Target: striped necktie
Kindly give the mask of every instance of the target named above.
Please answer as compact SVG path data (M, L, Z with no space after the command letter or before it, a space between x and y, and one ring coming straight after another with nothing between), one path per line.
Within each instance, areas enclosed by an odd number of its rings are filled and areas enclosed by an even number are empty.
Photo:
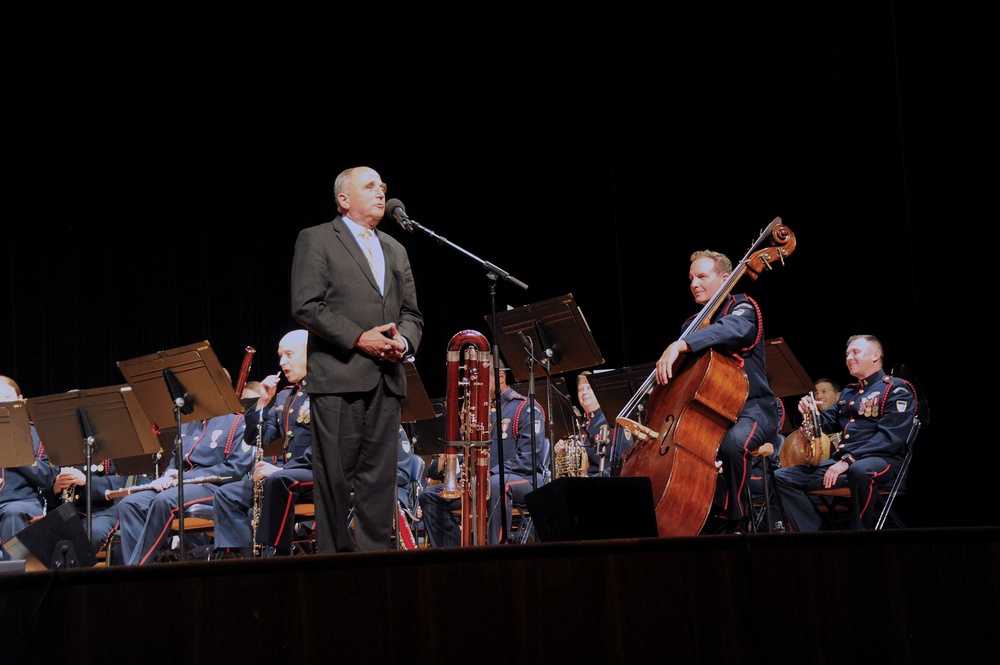
M381 290L381 286L382 279L378 272L371 244L372 233L370 229L364 229L359 235L362 240L362 245L374 276Z

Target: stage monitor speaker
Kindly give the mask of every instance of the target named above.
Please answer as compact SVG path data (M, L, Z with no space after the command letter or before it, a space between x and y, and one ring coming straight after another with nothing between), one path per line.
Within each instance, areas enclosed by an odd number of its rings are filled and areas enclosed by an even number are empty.
M658 537L658 532L650 478L646 477L562 477L526 494L525 501L540 540L546 542L652 537Z
M67 503L48 513L41 519L30 524L2 545L12 559L24 559L27 571L62 568L93 567L97 562L79 514L73 504Z

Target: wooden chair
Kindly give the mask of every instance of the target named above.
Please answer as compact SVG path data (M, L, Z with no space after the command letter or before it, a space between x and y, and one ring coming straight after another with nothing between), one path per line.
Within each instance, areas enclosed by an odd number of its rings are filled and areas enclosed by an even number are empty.
M293 555L308 554L314 554L318 551L315 527L315 505L311 497L296 502L294 512L295 512L291 552Z
M195 504L187 509L183 520L186 552L179 552L180 518L174 518L171 523L169 535L164 550L158 558L162 561L176 561L186 558L200 548L204 549L206 544L202 542L206 538L195 538L200 544L188 545L187 537L203 535L208 539L207 551L211 553L214 536L214 511L213 506L205 504Z

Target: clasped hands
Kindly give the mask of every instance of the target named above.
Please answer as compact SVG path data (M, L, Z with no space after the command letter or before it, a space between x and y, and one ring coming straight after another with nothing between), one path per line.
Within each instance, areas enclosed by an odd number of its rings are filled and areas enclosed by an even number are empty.
M385 361L395 362L403 358L406 350L406 342L404 338L398 331L395 323L389 323L364 331L355 343L355 347L369 355Z

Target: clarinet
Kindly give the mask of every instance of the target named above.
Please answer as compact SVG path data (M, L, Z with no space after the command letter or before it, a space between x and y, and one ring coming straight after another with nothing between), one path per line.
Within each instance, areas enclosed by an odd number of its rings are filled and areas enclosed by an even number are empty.
M253 557L258 558L262 556L263 552L263 545L259 542L257 537L262 508L262 504L264 491L263 484L263 480L254 481L253 494L253 507L251 524L253 543ZM254 463L251 466L250 474L252 479L253 474L258 463L263 460L263 444L262 440L263 422L263 417L258 421Z

